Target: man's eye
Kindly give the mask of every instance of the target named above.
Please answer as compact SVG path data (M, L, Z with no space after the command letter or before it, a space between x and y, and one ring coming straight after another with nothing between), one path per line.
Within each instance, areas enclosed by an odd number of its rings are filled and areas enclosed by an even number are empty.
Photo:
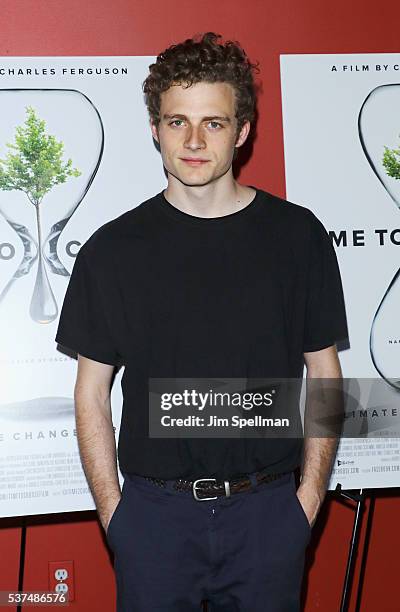
M182 120L176 119L178 120L173 120L169 125L183 124L183 120ZM180 125L177 125L177 127L180 127Z
M219 123L215 121L210 121L208 125L211 126L212 129L217 129L223 126Z

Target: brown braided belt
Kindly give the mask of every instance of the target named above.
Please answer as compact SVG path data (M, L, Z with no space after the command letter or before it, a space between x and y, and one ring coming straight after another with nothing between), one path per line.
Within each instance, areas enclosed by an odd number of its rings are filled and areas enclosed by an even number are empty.
M215 499L218 497L225 496L229 497L232 494L250 490L252 486L250 478L246 476L235 478L229 480L217 482L215 478L202 478L194 480L177 479L173 485L174 490L186 492L191 491L197 501L201 501L209 499ZM270 474L261 472L256 472L256 478L257 486L261 484L271 482L282 477L290 472ZM160 487L166 487L166 481L161 479L145 476L145 479ZM201 493L205 497L199 497L197 493Z

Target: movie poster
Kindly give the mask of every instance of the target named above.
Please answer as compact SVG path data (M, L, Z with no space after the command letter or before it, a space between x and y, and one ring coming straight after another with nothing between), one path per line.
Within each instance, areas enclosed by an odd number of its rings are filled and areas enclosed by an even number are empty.
M76 255L80 247L97 228L160 191L166 182L159 153L153 143L141 86L154 59L150 57L2 57L0 64L0 350L2 390L0 401L0 517L91 509L95 507L80 461L75 428L73 392L77 366L77 359L62 352L54 340L62 303ZM111 399L117 441L122 407L121 379L123 372L121 367L114 382Z
M400 436L389 434L399 431L400 401L400 134L400 54L299 55L281 55L281 76L287 199L311 209L321 220L330 234L341 269L348 321L350 347L338 347L343 375L366 393L362 401L354 394L351 408L345 417L357 432L366 430L368 435L342 438L336 459L330 485L333 490L338 482L345 488L396 487L400 485Z

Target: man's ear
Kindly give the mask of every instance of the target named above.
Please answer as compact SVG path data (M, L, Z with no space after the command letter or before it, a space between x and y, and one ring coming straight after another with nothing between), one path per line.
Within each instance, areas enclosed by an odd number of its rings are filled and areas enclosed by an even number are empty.
M153 138L159 143L158 128L151 119L150 122L150 126Z
M240 131L235 144L235 147L239 147L244 144L249 134L251 125L250 121L246 120L243 125Z

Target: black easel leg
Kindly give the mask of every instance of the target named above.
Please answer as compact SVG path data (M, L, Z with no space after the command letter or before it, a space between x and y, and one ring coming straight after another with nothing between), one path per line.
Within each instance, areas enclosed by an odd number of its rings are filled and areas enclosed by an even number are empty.
M348 612L348 602L351 591L351 587L354 571L354 565L356 548L358 543L359 535L361 524L360 518L362 509L365 502L363 495L363 491L361 488L359 495L353 497L343 492L341 494L348 498L357 500L356 512L353 527L352 536L349 553L344 584L340 609L340 612Z
M25 559L26 537L26 521L25 517L22 517L21 537L20 550L19 576L18 581L18 590L19 592L23 591L24 573ZM22 607L20 603L17 607L17 612L22 612Z
M371 491L370 501L369 505L367 521L365 537L361 562L360 572L358 584L356 605L355 612L359 612L360 610L363 586L364 582L367 560L368 552L372 530L373 517L375 506L375 498L374 493L375 492Z

